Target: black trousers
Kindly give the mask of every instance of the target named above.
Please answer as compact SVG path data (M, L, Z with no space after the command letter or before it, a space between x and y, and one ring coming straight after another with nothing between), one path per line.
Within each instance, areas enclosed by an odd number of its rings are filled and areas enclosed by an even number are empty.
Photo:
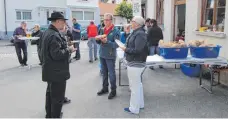
M27 62L27 47L25 42L16 42L14 43L17 56L20 64L26 64ZM21 50L23 51L23 57L22 59Z
M79 48L80 43L75 43L75 48L77 48L75 56L75 58L80 58L80 46Z
M62 107L64 101L65 95L66 85L66 81L62 82L48 82L47 86L46 95L46 107L45 105L46 111L46 118L60 118Z
M37 45L37 52L40 63L42 63L42 60L40 52L40 49Z

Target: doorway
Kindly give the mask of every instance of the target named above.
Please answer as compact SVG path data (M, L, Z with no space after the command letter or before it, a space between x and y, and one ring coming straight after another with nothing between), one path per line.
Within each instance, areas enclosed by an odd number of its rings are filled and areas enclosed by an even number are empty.
M184 34L185 32L185 28L186 12L186 6L185 2L180 3L182 4L175 4L175 18L174 23L175 21L174 26L174 32L175 30L174 35L174 39L179 35Z
M143 18L146 19L146 10L145 3L143 3L142 5L141 3L141 7L142 11L141 9L142 14L141 12Z

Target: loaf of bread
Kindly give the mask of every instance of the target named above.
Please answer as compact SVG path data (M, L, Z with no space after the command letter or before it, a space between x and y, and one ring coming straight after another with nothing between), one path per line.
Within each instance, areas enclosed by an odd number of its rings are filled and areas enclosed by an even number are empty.
M216 45L207 43L206 40L192 40L188 42L188 45L192 47L216 47Z
M99 35L94 38L97 40L99 40L103 38L106 38L108 36L105 34L101 35Z
M177 43L177 41L175 42L171 41L173 42L164 42L164 40L160 40L159 43L159 47L164 48L182 48L187 47L187 45L183 40L179 40Z

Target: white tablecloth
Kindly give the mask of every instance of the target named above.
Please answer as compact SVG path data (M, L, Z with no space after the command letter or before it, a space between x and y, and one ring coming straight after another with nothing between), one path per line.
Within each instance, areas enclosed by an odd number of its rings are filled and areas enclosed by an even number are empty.
M177 64L188 63L203 64L220 65L227 65L228 63L227 59L223 58L224 57L212 58L203 58L203 59L191 57L190 55L185 59L164 59L163 57L156 55L152 56L147 56L146 64L149 65L156 65L173 64ZM117 55L120 60L124 59L124 51L119 48L117 50Z
M27 55L28 59L29 70L31 67L31 63L30 62L32 55L31 41L33 40L37 40L40 38L38 37L21 37L18 39L26 41L28 53Z

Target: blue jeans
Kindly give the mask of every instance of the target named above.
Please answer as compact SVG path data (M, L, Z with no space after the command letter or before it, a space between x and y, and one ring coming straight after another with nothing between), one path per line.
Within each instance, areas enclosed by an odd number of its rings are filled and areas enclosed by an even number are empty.
M150 56L156 55L154 54L160 55L159 47L157 46L151 46L150 49ZM161 68L164 66L160 65L158 66ZM153 66L150 67L153 68Z
M159 50L158 46L151 46L150 49L150 56L157 54L159 55Z
M108 90L109 83L108 78L109 77L111 85L111 90L116 90L116 79L115 64L115 59L105 59L100 57L101 67L102 67L103 79L103 88L104 90Z
M92 61L93 61L93 56L94 54L94 59L97 59L97 44L95 38L89 38L87 44L89 48L89 60ZM93 55L93 51L94 49L94 53Z
M97 50L98 48L97 53L97 55L100 61L99 49L100 51L100 46L101 45L97 44ZM100 69L100 72L102 70L101 66L101 62L99 61L98 65Z

